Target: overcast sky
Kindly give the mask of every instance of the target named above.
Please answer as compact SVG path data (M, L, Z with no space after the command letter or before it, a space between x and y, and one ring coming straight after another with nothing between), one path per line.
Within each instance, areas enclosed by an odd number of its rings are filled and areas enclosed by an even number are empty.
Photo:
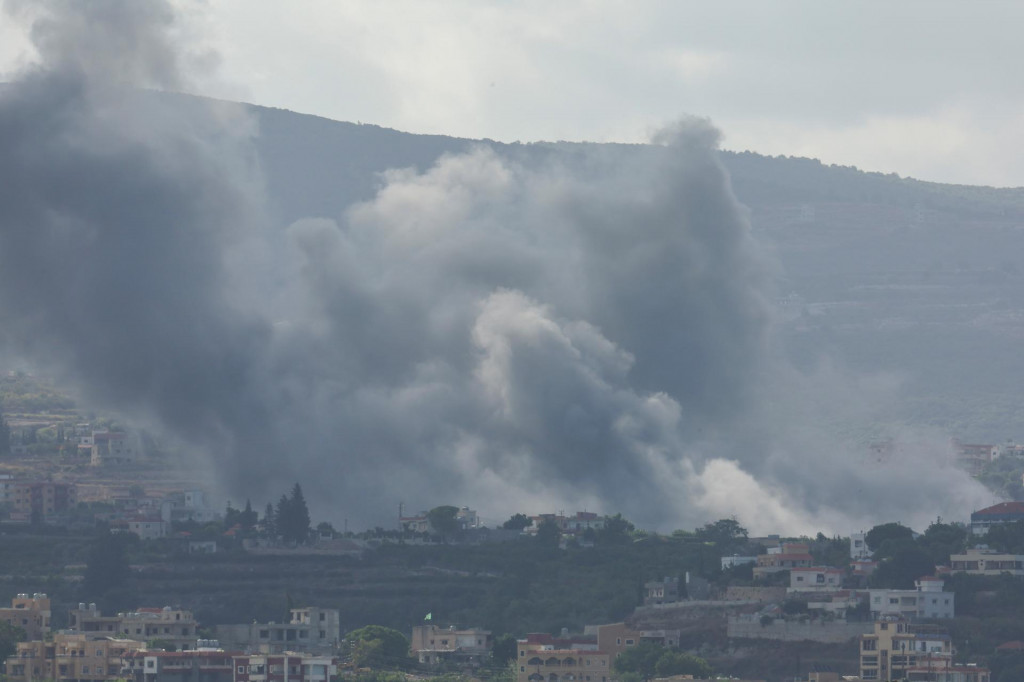
M1024 81L1018 74L1024 51L1018 32L1024 23L1024 4L1017 2L707 2L427 0L273 2L269 0L177 0L187 18L181 29L195 37L196 92L346 120L370 122L407 131L509 140L643 141L652 129L685 113L710 117L723 131L726 149L818 157L825 161L938 181L1007 186L1024 186ZM0 71L8 73L29 55L19 26L0 26Z

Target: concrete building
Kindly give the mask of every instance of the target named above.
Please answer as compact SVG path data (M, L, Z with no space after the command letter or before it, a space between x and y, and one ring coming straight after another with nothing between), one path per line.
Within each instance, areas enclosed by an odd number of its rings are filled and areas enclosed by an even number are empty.
M921 626L911 626L907 621L898 619L884 619L876 622L872 633L860 636L860 677L864 680L887 682L904 679L911 668L917 670L952 666L953 651L950 638L946 632L940 629Z
M955 554L950 556L950 564L952 572L962 572L974 575L986 575L997 576L1005 573L1016 576L1024 576L1024 555L1003 554L982 546L968 549L962 554Z
M215 629L219 642L227 649L270 654L276 654L288 651L333 652L339 645L341 638L340 611L336 609L324 609L313 607L291 609L289 623L264 623L217 625Z
M798 567L790 569L790 585L787 592L829 592L841 589L845 572L841 569L830 567Z
M139 438L135 435L118 432L102 431L92 433L90 452L90 462L93 466L116 465L130 464L138 460L141 455L141 446Z
M869 605L873 618L878 619L889 616L900 617L906 619L935 618L953 618L955 614L955 593L943 591L944 581L933 577L924 577L915 582L915 590L869 590Z
M237 655L233 657L233 667L234 671L233 682L329 682L337 672L336 662L330 657L292 653L284 655Z
M971 513L971 532L975 535L985 535L992 526L1020 521L1024 521L1024 502L1003 502Z
M850 540L850 557L852 561L864 561L870 559L873 553L868 547L866 540L866 533L863 531L855 533L851 533Z
M731 556L725 556L721 557L721 569L726 570L741 565L752 564L756 564L757 560L757 556L747 556L733 555Z
M121 659L130 652L144 649L145 644L134 640L109 638L91 639L80 633L62 633L55 634L52 641L35 641L18 643L16 653L6 660L7 682L54 682L99 682L117 678L121 674Z
M206 650L200 649L182 652L146 651L132 651L123 656L120 677L132 682L233 682L235 671L233 656L240 652L226 652L222 650Z
M140 607L136 611L119 613L115 616L103 616L95 603L88 604L80 603L77 609L70 609L68 616L69 627L76 633L91 639L115 636L121 636L140 641L160 640L166 647L178 650L195 649L198 625L191 611L169 607Z
M814 560L810 554L808 545L801 543L784 543L776 548L769 548L768 553L757 557L757 563L753 570L754 577L759 578L785 570L790 570L794 568L808 568L812 566Z
M43 640L50 631L51 611L51 601L45 593L35 593L31 595L23 593L12 599L11 608L0 608L0 621L23 629L26 633L28 640Z
M516 682L611 682L614 676L611 666L609 654L598 650L595 643L557 639L546 633L528 635L525 639L518 640L517 675Z
M628 627L624 622L586 627L584 635L595 635L597 649L608 655L611 661L615 660L622 652L645 641L654 643L664 647L678 647L680 639L680 630L676 629L646 630L635 630Z
M646 582L644 586L645 591L644 604L646 606L658 604L666 604L678 602L680 597L679 590L679 581L678 577L666 577L660 580Z
M11 520L27 522L35 520L47 522L77 506L77 490L75 484L44 481L14 481L11 487L12 493L10 515Z
M493 645L492 632L477 628L457 629L453 626L445 628L434 625L413 626L411 641L411 650L421 664L434 665L446 662L477 666L483 663L488 656Z

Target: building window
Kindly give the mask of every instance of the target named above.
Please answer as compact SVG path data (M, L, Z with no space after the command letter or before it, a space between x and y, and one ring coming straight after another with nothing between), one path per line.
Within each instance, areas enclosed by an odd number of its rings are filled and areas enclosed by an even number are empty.
M245 666L238 666L237 669L237 673L240 674L244 674L246 669L245 670Z

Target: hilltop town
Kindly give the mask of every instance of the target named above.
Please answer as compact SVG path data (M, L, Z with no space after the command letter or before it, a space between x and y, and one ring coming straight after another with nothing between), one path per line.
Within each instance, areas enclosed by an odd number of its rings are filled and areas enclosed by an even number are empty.
M930 680L940 682L999 682L1024 676L1024 502L1007 501L974 511L968 519L939 519L918 530L894 521L841 536L751 536L735 518L663 534L639 528L618 514L523 511L490 528L467 506L443 505L417 513L399 512L391 526L356 530L311 518L300 483L284 486L277 502L216 505L200 482L174 477L171 461L148 435L100 418L91 422L72 410L9 411L4 422L8 448L0 464L0 595L11 604L0 611L7 682L102 680L241 682L458 677L526 682L625 682L685 676L759 680ZM1024 448L1015 444L955 444L959 464L1003 496L1017 497L1024 471ZM44 381L18 377L44 395Z

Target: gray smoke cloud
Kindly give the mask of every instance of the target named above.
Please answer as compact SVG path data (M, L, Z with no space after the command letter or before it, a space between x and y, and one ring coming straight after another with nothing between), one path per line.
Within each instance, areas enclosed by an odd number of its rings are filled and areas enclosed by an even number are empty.
M871 423L894 393L884 378L856 378L830 367L802 375L781 360L772 330L772 285L778 268L755 241L717 157L718 133L707 121L689 118L660 133L648 148L565 146L550 154L506 157L486 146L440 160L425 172L399 168L383 174L377 196L337 216L311 217L283 227L268 220L253 139L259 132L241 107L143 92L137 87L180 88L186 85L177 48L179 30L169 3L99 2L6 3L6 9L31 24L41 62L0 93L0 325L6 347L75 379L95 399L178 436L204 455L218 484L235 495L271 500L298 478L319 518L386 525L401 500L414 509L445 503L470 504L494 519L518 511L585 508L623 514L645 527L671 530L734 514L755 531L843 531L896 517L920 525L940 514L955 519L985 498L981 488L950 464L947 442L931 434L906 436L892 461L878 462L836 424Z

